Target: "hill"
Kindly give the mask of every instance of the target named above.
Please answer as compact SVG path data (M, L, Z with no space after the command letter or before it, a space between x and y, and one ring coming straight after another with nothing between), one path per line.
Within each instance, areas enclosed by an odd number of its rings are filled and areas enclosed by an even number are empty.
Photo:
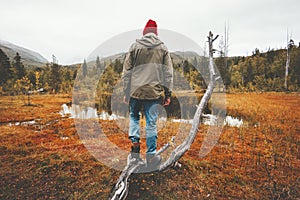
M41 67L43 66L48 62L46 58L43 57L43 56L36 52L23 47L21 47L6 41L0 40L0 47L5 53L9 58L11 62L18 51L22 59L22 61L26 68L27 67Z

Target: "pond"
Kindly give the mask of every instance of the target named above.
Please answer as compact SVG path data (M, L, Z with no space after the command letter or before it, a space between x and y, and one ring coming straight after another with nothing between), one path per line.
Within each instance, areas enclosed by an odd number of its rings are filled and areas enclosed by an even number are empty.
M115 113L113 113L109 114L109 112L103 111L98 112L96 108L89 107L83 108L82 108L78 105L72 104L71 108L70 106L69 108L66 104L63 104L60 113L62 117L69 116L70 118L85 119L99 119L103 120L128 121L128 115L129 117L128 111L123 113L127 114L127 116L122 116ZM244 123L243 119L239 119L231 116L226 116L224 123L225 126L236 127L241 128L244 124ZM201 120L201 122L205 125L211 126L215 126L217 122L217 117L216 115L208 114L203 114ZM166 113L167 112L162 109L158 109L160 110L160 116L158 120L158 123L159 129L163 127L166 122L168 118ZM182 123L191 124L193 123L193 119L176 118L172 117L170 121L177 123Z

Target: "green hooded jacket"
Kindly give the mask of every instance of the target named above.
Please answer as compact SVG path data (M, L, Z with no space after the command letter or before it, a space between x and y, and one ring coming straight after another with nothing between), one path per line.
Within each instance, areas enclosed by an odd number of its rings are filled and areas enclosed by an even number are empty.
M151 100L161 98L163 91L166 97L170 97L173 85L173 68L171 58L169 52L167 48L161 40L153 33L146 33L142 38L137 40L130 48L126 56L123 67L123 72L122 76L123 84L123 90L126 97L131 97L139 99Z

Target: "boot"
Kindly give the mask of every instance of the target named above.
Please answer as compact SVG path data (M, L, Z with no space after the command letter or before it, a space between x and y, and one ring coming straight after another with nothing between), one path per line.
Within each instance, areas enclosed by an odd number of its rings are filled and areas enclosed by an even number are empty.
M146 156L147 164L147 168L150 170L154 170L158 169L159 165L160 167L161 161L162 159L160 155L148 154Z
M131 158L136 158L134 159L139 160L141 159L140 156L140 143L138 142L133 142L131 148Z

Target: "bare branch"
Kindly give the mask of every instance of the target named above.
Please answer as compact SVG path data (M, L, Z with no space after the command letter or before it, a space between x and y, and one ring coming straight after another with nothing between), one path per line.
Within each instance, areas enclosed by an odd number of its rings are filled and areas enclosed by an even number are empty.
M216 77L213 61L213 42L218 38L218 34L214 39L212 32L210 31L208 36L209 50L209 63L210 81L207 89L198 106L195 114L193 120L192 126L189 134L185 140L171 152L170 157L164 162L160 165L156 172L160 172L165 170L175 165L175 164L184 154L190 147L194 140L196 136L200 122L200 118L206 105L211 97L216 81L220 77ZM125 199L127 195L128 191L128 179L131 174L135 172L139 172L140 169L146 165L144 161L136 161L135 159L131 159L129 154L127 166L124 169L119 178L118 181L112 191L109 199L114 200L118 200ZM174 141L174 136L171 141L164 145L156 154L157 156L166 150L172 145Z

